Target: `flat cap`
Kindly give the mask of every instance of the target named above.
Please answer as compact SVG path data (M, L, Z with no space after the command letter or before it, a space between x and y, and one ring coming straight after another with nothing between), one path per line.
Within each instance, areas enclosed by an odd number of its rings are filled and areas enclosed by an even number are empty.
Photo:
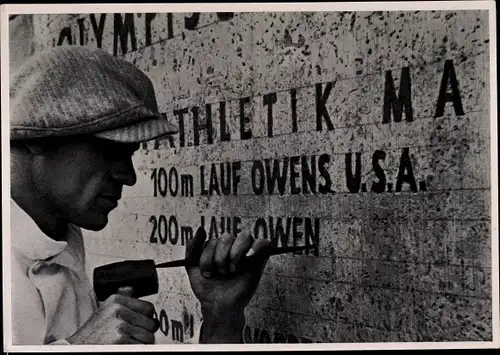
M157 138L164 135L177 132L177 127L171 123L159 112L152 82L140 69L125 60L113 56L102 50L93 50L83 47L58 47L38 53L29 59L10 76L10 139L15 140L86 134L121 142L141 142Z

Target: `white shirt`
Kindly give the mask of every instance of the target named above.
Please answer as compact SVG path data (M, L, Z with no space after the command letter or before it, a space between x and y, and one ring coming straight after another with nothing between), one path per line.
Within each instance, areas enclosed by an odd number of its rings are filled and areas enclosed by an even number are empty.
M12 341L14 345L68 344L66 339L79 329L83 324L97 309L98 303L92 286L85 272L85 252L82 234L80 228L74 225L69 225L65 241L55 241L42 232L34 220L11 199L11 219L12 301ZM195 335L190 343L199 343L201 328L201 323L195 331Z
M69 225L65 241L55 241L44 234L30 216L11 199L11 214L12 306L12 333L14 345L34 345L54 343L59 344L68 344L63 340L75 333L92 314L98 306L92 286L85 272L85 254L83 240L80 228L73 225Z

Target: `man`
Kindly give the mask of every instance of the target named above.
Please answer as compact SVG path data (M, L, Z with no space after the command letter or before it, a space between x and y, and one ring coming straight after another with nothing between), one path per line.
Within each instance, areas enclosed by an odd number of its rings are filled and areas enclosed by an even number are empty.
M148 77L132 64L101 51L93 51L80 47L52 49L34 56L11 76L10 98L11 188L12 301L13 343L17 345L52 344L152 344L159 323L153 319L154 308L151 303L131 297L133 289L125 288L98 305L90 282L86 276L84 247L80 228L96 231L103 229L108 222L108 215L118 204L124 186L134 186L136 177L131 157L142 142L175 132L176 128L159 114L153 86ZM245 319L244 309L255 292L267 260L270 244L265 240L254 240L246 233L235 238L226 234L220 238L206 241L206 233L197 233L186 247L186 256L199 258L201 266L187 268L190 284L201 305L203 321L199 342L240 342ZM259 260L250 270L241 268L239 261L246 254L256 254Z

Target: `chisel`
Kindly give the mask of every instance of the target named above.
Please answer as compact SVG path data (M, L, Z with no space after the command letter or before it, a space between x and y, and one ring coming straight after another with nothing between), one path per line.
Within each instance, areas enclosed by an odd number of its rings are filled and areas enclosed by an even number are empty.
M158 293L158 279L157 268L166 268L192 266L198 266L199 260L191 259L188 258L157 264L152 259L140 260L128 260L105 265L95 268L93 274L94 290L98 300L103 301L123 287L132 287L133 291L132 296L137 298ZM316 245L312 244L311 245L274 248L269 252L269 256L296 252L316 248ZM242 265L249 264L256 258L253 256L246 256L240 261Z

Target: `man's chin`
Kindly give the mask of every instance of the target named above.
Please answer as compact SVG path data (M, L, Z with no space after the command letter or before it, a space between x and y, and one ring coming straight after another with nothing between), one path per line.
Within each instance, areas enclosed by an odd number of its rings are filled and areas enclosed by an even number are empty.
M97 232L103 229L107 226L108 222L108 217L107 216L99 218L99 220L91 221L82 221L74 222L75 224L81 228L88 230Z
M81 228L88 230L90 230L96 232L100 231L105 228L107 224L103 224L105 225L95 225L85 226L81 226Z

